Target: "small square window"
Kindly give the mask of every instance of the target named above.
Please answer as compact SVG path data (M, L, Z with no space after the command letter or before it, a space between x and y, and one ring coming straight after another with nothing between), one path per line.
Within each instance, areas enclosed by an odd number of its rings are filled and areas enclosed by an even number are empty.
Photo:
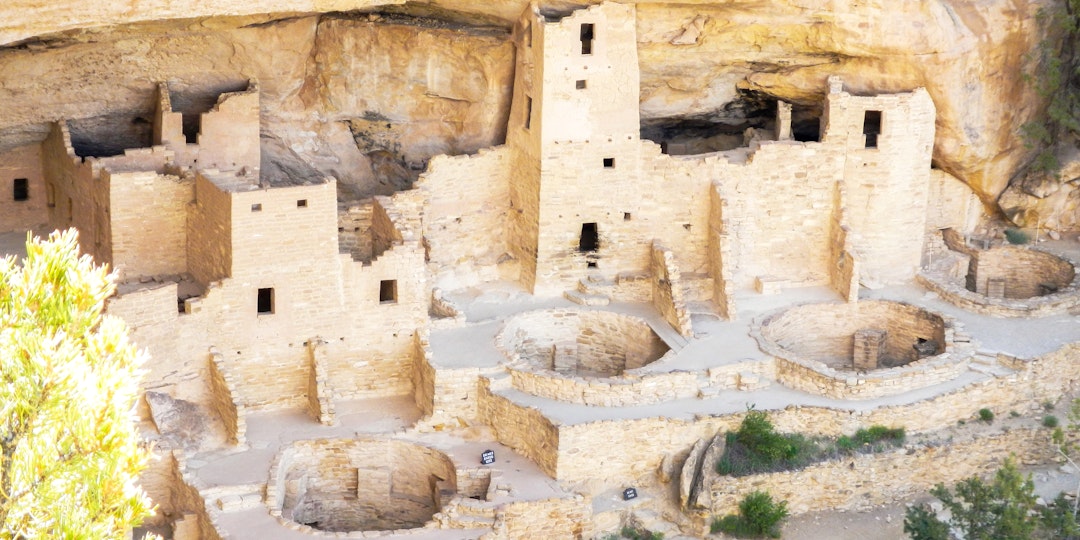
M397 303L397 293L396 280L382 280L380 283L380 295L379 299L381 304L393 303Z
M258 288L257 305L257 310L258 314L270 314L274 313L274 288Z
M251 204L251 211L254 212L260 212L262 211L262 207L261 203Z
M29 186L28 179L24 178L15 178L13 181L13 200L19 202L29 200Z
M299 208L306 208L308 205L308 201L305 199L300 199L302 200L297 200L296 205Z
M586 89L587 87L587 81L585 80L577 80L575 84L577 90L578 89Z
M632 214L629 212L625 212L623 215L624 222L625 221L631 221L632 217Z
M603 167L606 168L614 168L615 166L615 159L613 158L603 158Z

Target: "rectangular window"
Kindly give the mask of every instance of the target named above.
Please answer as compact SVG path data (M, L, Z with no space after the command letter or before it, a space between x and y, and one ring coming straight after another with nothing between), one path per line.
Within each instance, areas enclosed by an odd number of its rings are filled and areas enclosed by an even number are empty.
M865 148L876 148L879 134L881 133L881 129L882 111L867 110L864 115L863 132L865 139Z
M258 314L270 314L274 313L274 288L258 288L257 305L257 310Z
M577 80L575 84L577 90L578 89L586 89L587 87L587 81L585 80Z
M254 212L261 212L262 208L262 207L261 203L256 203L251 205L251 211Z
M27 201L29 198L29 186L28 179L24 178L15 178L13 181L13 197L14 201Z
M529 130L531 125L532 107L532 98L527 96L526 97L526 106L524 126L525 129Z
M613 158L603 158L603 167L606 168L614 168L615 166L615 159Z
M587 253L597 251L599 247L599 243L598 232L596 223L582 223L581 232L579 240L579 251Z
M397 303L397 293L396 280L382 280L380 283L380 295L379 299L381 304L393 303Z
M308 202L305 198L301 200L297 200L296 205L299 208L305 208L308 206Z
M581 51L581 55L588 55L592 54L592 48L594 37L594 25L591 23L585 23L581 25L580 31Z

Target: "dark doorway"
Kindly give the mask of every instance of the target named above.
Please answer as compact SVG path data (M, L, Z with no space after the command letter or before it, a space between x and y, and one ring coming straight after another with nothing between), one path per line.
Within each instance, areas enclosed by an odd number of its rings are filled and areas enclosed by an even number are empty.
M865 148L877 148L878 136L881 132L881 123L882 115L881 111L867 110L865 113L863 127L863 133L865 137Z
M591 23L586 23L581 25L580 31L581 51L581 55L588 55L592 54L592 48L594 36L594 25Z
M29 186L28 179L24 178L15 178L13 181L13 197L14 201L27 201L29 198Z
M270 314L274 313L274 292L273 288L258 288L257 311L260 314Z
M579 240L579 252L596 252L599 247L599 241L597 225L596 223L583 223Z

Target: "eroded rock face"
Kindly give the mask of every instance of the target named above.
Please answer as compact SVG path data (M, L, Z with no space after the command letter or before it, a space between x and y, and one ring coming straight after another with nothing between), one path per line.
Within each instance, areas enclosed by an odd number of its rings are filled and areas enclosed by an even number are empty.
M107 6L65 17L64 1L20 0L0 8L0 43L23 43L0 51L0 149L41 138L45 123L61 117L83 119L92 130L111 125L141 141L131 123L149 110L154 81L165 80L203 93L258 78L263 89L264 127L322 172L338 176L347 195L391 190L403 182L380 177L386 155L372 152L389 152L410 176L433 154L467 152L502 141L515 53L509 41L509 28L528 1L479 2L444 0L401 6L396 1L336 0L225 2L179 10L176 2L150 2L136 13ZM739 1L678 3L637 2L642 95L641 110L645 127L684 120L717 121L736 126L758 111L754 96L768 95L811 108L820 106L826 76L838 73L851 93L903 92L926 86L939 112L933 162L971 185L987 203L994 203L1031 154L1016 133L1041 107L1040 99L1022 77L1029 53L1043 37L1036 13L1045 3L1028 0L933 0L922 2L787 0L772 2ZM544 1L542 9L559 14L589 2ZM400 15L290 15L357 10L396 11ZM399 18L411 10L422 15L411 22ZM100 26L143 21L105 30ZM59 34L73 28L97 28Z

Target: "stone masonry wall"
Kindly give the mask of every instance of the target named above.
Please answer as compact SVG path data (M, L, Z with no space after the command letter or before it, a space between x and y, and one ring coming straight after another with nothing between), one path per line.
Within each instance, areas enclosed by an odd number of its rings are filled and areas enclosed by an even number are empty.
M433 284L437 286L445 280L452 288L498 279L499 275L496 267L500 258L509 251L504 234L509 219L510 205L510 149L504 145L469 156L438 156L431 161L427 170L417 182L417 187L425 192L430 202L425 208L424 236L429 246L428 255Z
M194 200L194 179L169 175L160 175L155 172L111 172L106 170L101 172L102 180L109 185L109 211L111 215L111 230L112 266L120 273L121 279L168 274L187 273L187 224L188 204Z
M652 279L652 303L670 325L683 336L693 336L693 331L690 315L686 306L682 284L681 273L675 263L673 253L662 246L654 243L651 257Z
M941 483L950 485L969 476L988 476L1011 454L1022 464L1044 463L1054 457L1054 446L1050 440L1051 429L1017 428L1006 432L938 446L923 446L912 451L904 448L880 454L859 454L810 466L797 471L736 477L720 477L710 486L712 505L709 512L722 515L737 512L739 501L752 491L767 491L777 500L787 501L790 511L796 514L818 510L860 510L895 502L911 497Z
M55 204L55 199L50 203L50 196L47 191L43 174L42 159L42 148L39 143L16 148L0 154L0 232L23 231L41 227L48 222L48 204ZM19 202L14 199L14 189L16 178L25 180L28 188L27 199Z
M969 268L968 280L975 283L975 292L986 295L988 288L988 279L1004 279L1004 297L1011 299L1024 299L1044 295L1065 288L1073 283L1076 273L1072 264L1068 261L1038 250L1011 246L1004 246L997 248L976 252Z

